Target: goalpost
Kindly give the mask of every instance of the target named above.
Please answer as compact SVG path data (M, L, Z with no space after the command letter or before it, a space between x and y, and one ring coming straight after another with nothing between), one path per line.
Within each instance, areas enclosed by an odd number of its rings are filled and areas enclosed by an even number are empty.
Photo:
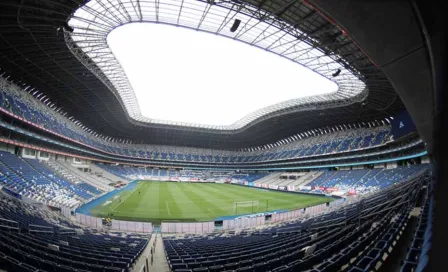
M238 210L242 211L241 210L241 208L251 208L249 209L244 209L244 213L254 213L258 212L259 202L258 200L253 200L255 201L242 201L234 202L233 205L233 211L237 216L238 214Z

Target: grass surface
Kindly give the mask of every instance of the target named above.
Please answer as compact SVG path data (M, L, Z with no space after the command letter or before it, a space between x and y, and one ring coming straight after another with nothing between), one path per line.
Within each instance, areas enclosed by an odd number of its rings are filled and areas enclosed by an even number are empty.
M140 181L133 190L127 190L93 208L90 213L95 216L134 221L150 221L157 224L163 221L184 221L189 222L214 220L219 217L254 213L277 210L289 210L316 205L330 201L330 198L310 195L288 193L226 184L200 183L184 183ZM234 202L247 202L254 201L248 203L235 205Z

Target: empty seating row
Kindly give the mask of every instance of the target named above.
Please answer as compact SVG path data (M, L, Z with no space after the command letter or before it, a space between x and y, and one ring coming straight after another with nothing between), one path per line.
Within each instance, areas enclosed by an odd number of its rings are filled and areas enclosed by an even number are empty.
M401 269L401 272L408 272L417 271L419 272L423 270L427 264L428 260L429 251L431 248L432 232L433 210L434 202L431 196L431 184L430 183L426 189L426 194L423 202L418 221L418 224L416 229L410 246L405 260Z
M215 171L211 172L207 171L194 171L184 170L178 171L153 168L138 167L118 166L113 165L98 164L95 165L109 172L114 175L121 177L124 179L129 180L145 179L149 180L153 179L168 180L172 179L188 181L190 180L229 181L240 181L253 182L264 177L269 174L267 172L257 173L239 173L232 171Z
M23 196L47 203L53 206L59 206L63 205L73 207L79 204L81 200L91 199L95 195L103 193L96 188L88 184L84 183L74 184L57 175L43 164L37 160L31 159L24 159L16 155L6 152L0 151L0 180L1 184L10 190Z
M257 148L250 151L232 151L186 148L165 147L144 145L128 144L109 141L87 132L66 117L53 110L29 93L12 83L7 82L5 78L0 77L0 107L4 110L17 118L24 119L43 129L48 130L77 142L114 155L137 158L157 160L195 162L220 163L246 163L271 161L322 155L350 151L377 146L386 142L389 138L391 126L356 128L338 131L332 131L327 134L319 135L315 133L306 133L291 140L285 141L280 145L267 148Z
M52 216L50 211L33 207L32 204L28 204L0 193L0 268L9 271L111 271L128 271L149 243L147 237L123 235L111 235L91 232L81 228L57 216Z
M390 187L359 202L349 205L344 208L319 217L289 223L258 231L246 232L234 235L212 235L189 238L165 238L164 243L168 261L172 271L302 271L311 270L315 271L339 271L343 265L352 271L367 271L369 267L378 266L384 261L383 257L388 254L405 227L412 207L409 203L415 203L418 195L418 190L413 190L427 181L427 176L422 174L408 182L404 182L396 187Z
M391 169L364 169L352 170L326 171L307 184L313 190L324 190L328 188L336 188L340 191L344 191L355 190L358 195L361 194L371 193L392 185L399 181L404 180L416 174L420 171L429 167L429 164L415 164L417 165L401 166Z

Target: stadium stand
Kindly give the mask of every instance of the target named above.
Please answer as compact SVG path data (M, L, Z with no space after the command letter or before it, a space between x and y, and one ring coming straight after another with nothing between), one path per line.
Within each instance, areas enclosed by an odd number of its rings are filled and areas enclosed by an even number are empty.
M413 165L405 167L399 167L391 169L361 169L333 171L312 171L300 174L300 176L287 173L275 173L258 180L254 183L256 187L260 187L274 189L285 189L303 192L322 192L335 190L339 193L346 194L351 193L361 195L378 191L395 183L404 178L411 176L422 169L428 168L428 165ZM292 175L293 179L281 178L290 176Z
M427 185L425 193L422 206L420 212L417 226L403 265L400 272L422 271L427 264L428 260L429 251L431 247L432 232L433 212L434 202L431 197L432 189L432 184Z
M309 171L311 172L297 174L283 173L277 173L271 174L271 179L267 180L258 180L257 183L261 185L261 187L271 187L275 188L272 186L284 187L293 186L299 190L299 186L304 185L311 181L304 182L310 177L321 172Z
M123 179L117 176L112 174L97 166L93 163L90 163L89 165L90 171L89 173L94 176L102 178L106 180L110 184L115 184L115 183L124 181Z
M158 171L156 172L152 169L151 168L151 172L148 172L146 168L127 167L119 166L114 166L102 164L98 164L97 167L113 175L121 178L128 181L137 179L139 177L146 177L150 178L153 177L153 173L158 175Z
M431 162L443 169L431 137L443 139L435 124L444 120L442 103L432 89L440 89L441 51L443 34L432 14L437 9L417 1L409 5L389 5L378 27L374 25L376 8L386 10L380 5L337 5L327 1L157 1L148 0L24 1L5 0L0 2L0 163L0 271L126 272L159 271L157 266L149 266L149 256L162 256L172 272L246 271L383 272L385 264L402 262L401 272L439 271L427 269L434 242L443 243L433 237L434 210L443 215L443 206L444 186L439 186L437 203L434 198L434 176ZM120 64L106 45L105 38L114 28L137 22L157 22L213 33L250 44L299 63L336 84L338 89L333 93L290 100L254 112L255 119L244 118L230 126L216 126L150 119L142 115L131 86ZM257 210L262 201L245 199L257 193L320 198L319 205L305 204L278 210L267 198L264 210ZM132 204L159 214L160 226L140 222L125 210L137 210ZM192 205L196 214L207 214L209 222L182 223L181 220L202 221L195 217L175 218L183 212L178 208ZM154 254L154 241L160 234L138 234L145 224L148 232L167 230L190 234L163 235L163 246ZM243 222L263 218L256 228L225 228L224 222ZM240 186L221 185L197 192L194 182L234 183ZM231 215L216 215L208 206L224 211L229 210L220 197L234 204ZM397 15L406 22L406 29L385 19ZM233 17L241 26L239 30L226 30ZM377 50L382 35L389 40L384 50ZM105 212L93 217L90 212L101 206ZM158 209L141 203L151 197ZM407 46L396 48L395 36ZM171 185L185 188L169 191ZM391 260L392 254L399 255L401 259ZM223 187L231 187L233 191L223 192ZM170 101L162 101L170 111ZM136 269L137 263L145 263L142 268ZM170 216L164 219L161 210ZM250 193L238 193L242 188Z
M109 191L113 190L113 187L109 186L110 181L101 177L95 176L90 173L84 172L80 170L76 167L67 162L54 160L49 160L45 162L55 173L58 173L74 183L80 183L84 182L103 191Z
M270 183L275 181L280 177L281 173L272 173L258 180L257 179L257 183L262 184L269 185Z
M112 143L92 135L81 129L70 120L49 108L34 97L20 88L0 77L0 93L1 99L0 107L9 112L32 123L75 141L110 154L132 158L140 158L156 160L171 161L236 164L241 163L254 163L321 156L330 154L360 150L382 145L388 141L391 127L386 125L370 128L355 128L344 131L337 131L322 135L312 136L265 150L250 151L230 151L195 148L184 148L164 146Z
M92 186L88 184L82 182L78 183L72 183L64 179L59 177L41 162L37 160L29 159L25 159L24 161L33 168L36 172L41 174L49 178L56 183L61 185L72 189L74 193L80 197L85 199L89 199L93 197L93 195L98 195L102 192Z
M23 202L7 196L6 194L0 193L1 224L1 228L22 229L30 229L30 225L35 226L51 227L51 231L53 232L55 228L61 227L64 228L71 228L76 226L57 213L45 208L41 205L37 205Z
M82 201L90 199L95 195L102 193L94 187L86 183L81 182L77 183L73 183L57 175L40 162L32 159L23 159L11 153L0 151L1 182L7 188L12 191L20 194L26 197L44 201L52 205L59 206L63 204L72 207L76 206Z
M378 268L385 260L384 253L388 254L395 244L406 225L409 215L415 204L419 190L414 190L429 180L421 174L425 171L422 168L412 180L382 191L344 208L318 217L250 233L246 232L235 235L213 235L190 238L165 238L164 242L168 260L172 271L304 271L315 268L313 271L338 271L344 266L350 271L366 271L374 267Z
M135 180L139 179L144 180L149 180L153 179L160 180L181 180L186 181L190 180L195 181L199 180L216 181L224 181L238 180L242 181L253 182L268 175L268 173L239 173L232 171L200 171L182 170L180 171L151 168L139 167L115 166L111 165L99 164L97 166L115 175L127 180Z
M415 188L421 188L428 183L428 163L391 168L359 169L332 171L314 171L298 173L250 173L230 171L215 171L181 170L109 165L99 163L92 167L103 176L128 180L143 178L166 180L171 178L200 180L229 181L242 184L261 183L271 188L304 185L312 189L303 191L322 194L328 188L336 188L347 193L353 189L360 198L357 202L317 217L270 226L261 230L245 230L240 234L216 234L199 237L176 239L165 237L163 241L171 271L292 271L312 269L319 271L338 271L343 265L350 271L365 271L385 263L384 254L390 254L407 223L409 213L412 209L418 192ZM0 237L2 252L0 265L14 271L32 271L36 269L55 271L121 271L129 269L147 245L148 240L137 240L128 236L112 237L106 234L86 232L60 216L43 209L3 196L1 201L0 226ZM73 171L80 171L68 164L51 160L44 162L32 159L25 159L7 152L0 152L2 182L9 190L54 206L71 204L75 206L81 201L97 197L103 192L84 182L86 178ZM426 259L431 236L427 213L429 200L425 200L419 225L402 270L411 271ZM60 201L56 196L62 191L76 203ZM119 252L111 252L111 248L120 248ZM39 188L40 184L45 184L45 191Z
M122 236L114 236L86 231L56 215L42 208L37 208L6 196L0 193L0 267L9 271L118 271L128 270L146 247L148 240L126 235ZM59 225L55 225L56 220Z
M375 192L391 185L407 177L411 176L422 169L426 169L430 165L414 165L389 169L378 168L372 169L363 169L332 171L312 171L302 174L299 179L287 180L279 178L283 175L289 175L286 173L266 173L254 174L252 173L238 174L231 172L226 173L201 171L178 171L179 176L175 176L175 180L200 180L217 181L217 180L238 182L239 181L255 182L255 186L276 189L283 187L294 186L295 191L311 192L316 191L324 191L328 188L337 188L338 191L347 192L354 190L360 195ZM150 179L162 177L162 180L167 180L173 176L163 175L150 175L155 172L149 168L126 167L122 166L114 166L99 164L100 167L116 175L129 180L142 179ZM167 171L162 172L167 174Z
M325 187L323 188L333 187L343 191L347 191L353 189L359 194L363 194L373 192L394 184L404 178L411 176L422 169L428 168L428 165L414 165L416 166L400 167L392 169L373 169L369 170L365 169L355 170L351 170L331 171L325 172L317 178L309 183L308 185L314 188Z

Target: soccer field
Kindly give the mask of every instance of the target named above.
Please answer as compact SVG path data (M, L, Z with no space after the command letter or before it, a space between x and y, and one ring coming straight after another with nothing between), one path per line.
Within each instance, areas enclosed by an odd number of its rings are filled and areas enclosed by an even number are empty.
M126 190L93 208L90 212L93 216L104 217L133 221L150 221L157 224L163 221L184 221L188 222L203 221L212 221L221 216L230 216L278 210L289 210L311 206L331 201L331 198L310 195L296 194L225 184L203 183L184 183L141 181L131 190Z

